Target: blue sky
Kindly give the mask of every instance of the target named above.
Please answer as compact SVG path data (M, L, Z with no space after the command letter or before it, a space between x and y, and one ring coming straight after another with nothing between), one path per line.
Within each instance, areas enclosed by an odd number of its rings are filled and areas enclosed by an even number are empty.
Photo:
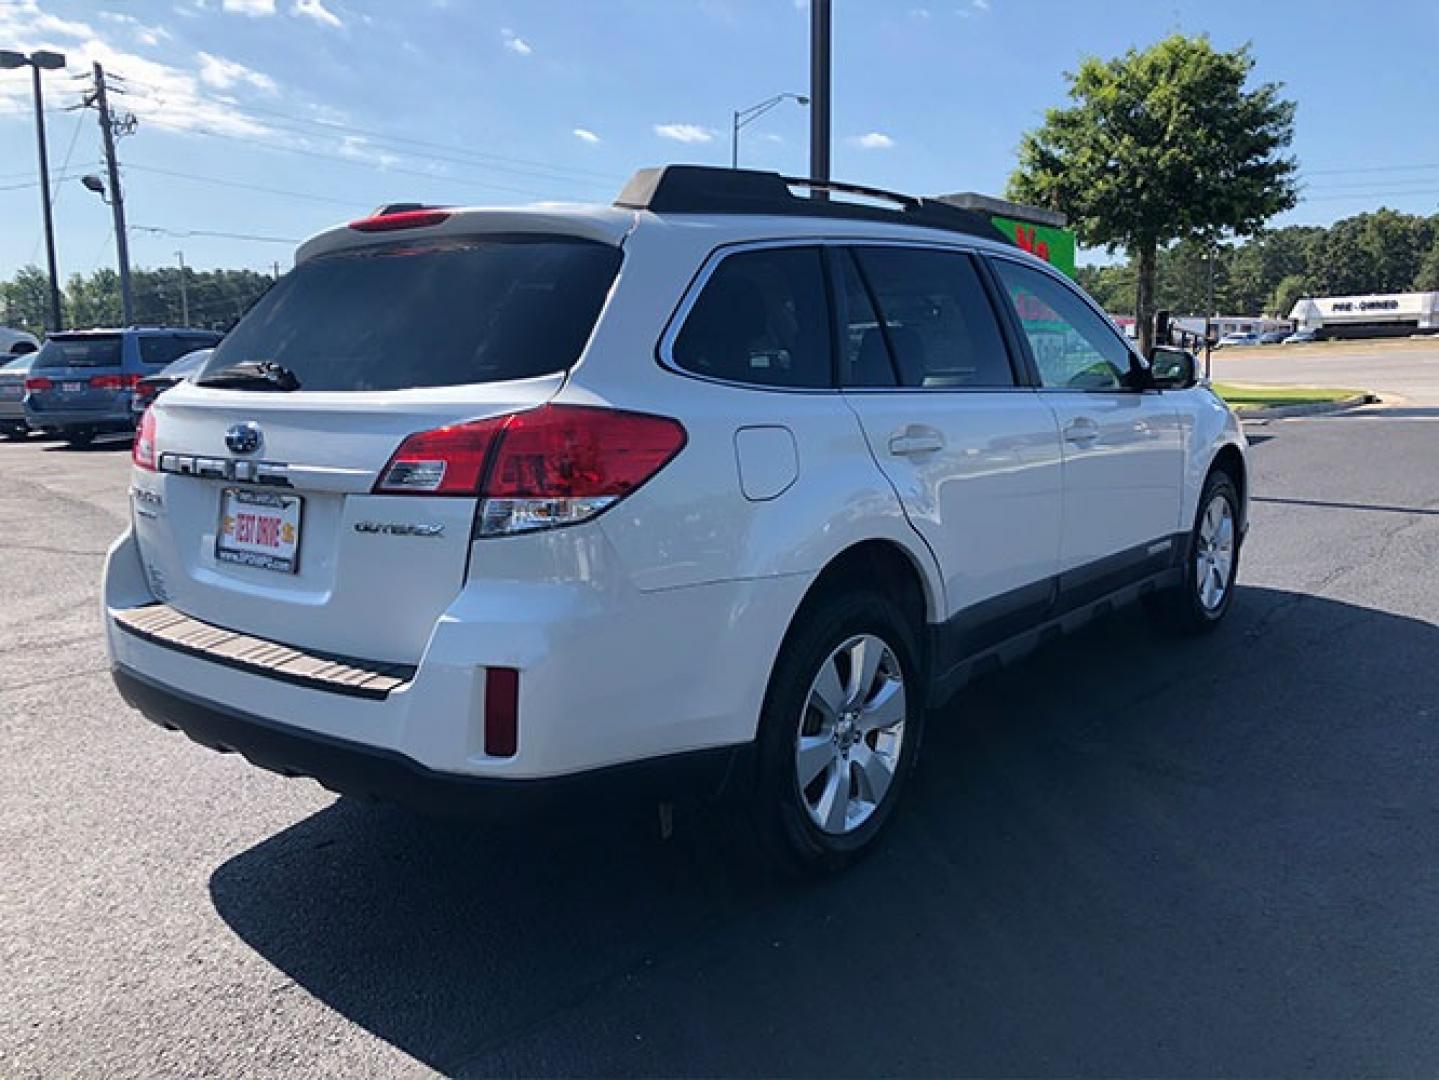
M70 68L46 76L51 168L60 174L55 207L61 274L114 264L108 209L76 179L99 165L99 135L93 111L65 112L95 58L127 81L122 103L140 118L136 133L120 142L136 265L171 263L180 248L193 267L286 266L295 240L388 200L507 204L544 199L608 201L634 167L671 161L727 163L729 112L781 91L807 90L808 11L802 0L432 0L0 0L0 48L52 47L68 54ZM1064 74L1085 54L1110 55L1177 29L1208 33L1222 48L1252 41L1261 79L1282 81L1299 104L1296 142L1307 198L1284 222L1320 223L1382 205L1425 214L1439 210L1439 127L1435 123L1439 3L1404 0L1363 8L1322 2L939 0L835 0L834 176L915 192L1002 191L1021 133L1063 98ZM0 276L42 258L28 72L0 71ZM789 102L744 131L743 163L803 174L807 164L807 113Z

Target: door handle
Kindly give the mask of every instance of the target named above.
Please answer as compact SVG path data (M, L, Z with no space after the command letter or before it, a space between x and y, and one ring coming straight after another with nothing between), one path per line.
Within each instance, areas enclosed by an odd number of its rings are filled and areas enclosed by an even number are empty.
M911 456L938 451L945 446L944 436L937 430L923 425L911 424L890 437L888 445L891 456Z
M1086 446L1091 444L1099 438L1100 433L1098 423L1086 417L1079 417L1072 421L1064 430L1064 440L1077 445Z

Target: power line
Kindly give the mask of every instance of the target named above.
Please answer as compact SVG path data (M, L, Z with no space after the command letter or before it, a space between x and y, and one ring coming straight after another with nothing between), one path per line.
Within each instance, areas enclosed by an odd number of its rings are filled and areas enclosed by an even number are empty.
M357 204L355 200L346 200L333 197L206 176L128 162L124 168L180 179L226 187L332 204L355 208Z
M190 134L255 146L271 151L293 154L363 168L373 172L376 167L373 163L351 157L294 147L249 137L230 135L212 131L192 130ZM523 195L530 198L539 197L543 194L531 189L521 188L464 178L460 178L460 182L485 189ZM389 174L413 176L432 181L444 181L446 177L419 170L385 166L384 171Z
M208 237L294 245L302 242L294 238L271 237L248 234L198 229L172 229L163 227L142 225L130 225L131 230L178 238Z
M1395 172L1429 170L1439 169L1439 163L1422 163L1424 164L1353 167L1318 169L1308 169L1303 171L1302 175L1307 176L1389 172Z
M336 133L438 151L459 157L446 157L439 154L410 153L414 157L429 157L539 179L571 181L582 178L587 180L621 181L625 178L612 173L474 150L449 144L390 134L385 132L317 118L309 118L259 106L248 105L242 110ZM155 93L134 95L160 104L175 105L175 101L166 99L164 89L151 84L135 83ZM235 109L235 103L197 93L193 97L229 109Z

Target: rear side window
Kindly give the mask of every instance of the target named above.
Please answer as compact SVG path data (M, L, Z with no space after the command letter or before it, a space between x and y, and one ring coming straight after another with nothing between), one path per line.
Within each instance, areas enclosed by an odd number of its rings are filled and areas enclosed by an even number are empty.
M672 360L680 367L694 373L729 381L782 388L827 388L831 386L831 326L820 252L817 248L787 247L737 253L724 258L706 282L672 346Z
M992 307L970 256L964 253L912 248L859 248L854 250L884 322L885 333L901 386L930 389L1010 388L1015 382L1007 351Z
M293 372L301 390L366 391L449 386L528 378L564 371L575 363L588 339L622 260L618 248L572 238L508 236L449 243L400 243L319 257L301 264L270 288L216 348L198 381L237 365L270 362Z
M142 363L152 366L163 366L171 363L190 352L212 346L219 340L217 336L179 335L152 335L139 338L140 355Z
M117 335L88 335L81 337L50 336L40 350L33 366L33 370L64 368L117 367L121 365L121 336Z

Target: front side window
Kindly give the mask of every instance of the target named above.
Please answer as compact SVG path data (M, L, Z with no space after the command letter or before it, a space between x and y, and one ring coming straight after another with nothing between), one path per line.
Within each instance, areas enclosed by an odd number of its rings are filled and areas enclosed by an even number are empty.
M867 289L849 252L840 249L835 260L836 299L840 307L840 369L841 385L848 387L891 387L897 385L897 378L890 356L885 334Z
M783 388L826 388L831 386L831 330L820 253L816 248L788 247L741 252L725 257L709 277L673 343L671 358L677 366L693 373L728 381Z
M1016 383L996 317L971 258L965 253L916 248L859 247L853 251L875 298L900 386L927 389L979 389L1011 387Z
M1086 390L1122 390L1130 368L1132 354L1115 329L1068 287L1050 275L1007 259L997 258L991 261L1028 341L1044 388Z

